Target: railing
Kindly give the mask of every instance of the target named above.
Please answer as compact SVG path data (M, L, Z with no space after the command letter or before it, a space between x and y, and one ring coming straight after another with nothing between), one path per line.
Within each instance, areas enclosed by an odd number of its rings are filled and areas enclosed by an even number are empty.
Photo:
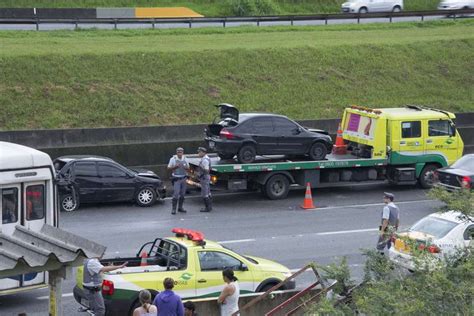
M438 17L445 16L454 19L467 15L474 14L474 9L463 9L461 10L445 10L423 11L413 11L378 13L351 13L304 15L266 16L238 17L207 17L185 18L86 18L70 19L28 18L0 18L0 24L35 25L38 31L40 24L70 24L78 28L80 24L98 24L113 25L116 30L119 24L150 24L153 29L158 24L184 24L191 28L195 24L221 24L223 28L230 23L254 23L259 27L261 23L280 22L285 22L293 26L294 22L309 21L323 21L326 25L331 20L357 20L357 23L364 19L372 19L376 18L383 19L387 19L390 23L394 18L419 17L420 21L424 21L426 17Z

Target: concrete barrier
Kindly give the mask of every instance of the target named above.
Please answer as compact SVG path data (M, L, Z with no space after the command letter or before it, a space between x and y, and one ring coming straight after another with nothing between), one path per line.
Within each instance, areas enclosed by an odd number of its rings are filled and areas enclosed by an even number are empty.
M137 127L99 128L39 130L7 131L0 131L0 140L26 145L46 152L54 158L64 155L79 154L89 154L107 156L125 165L132 166L144 166L152 169L163 177L167 175L164 167L177 146L183 146L186 153L195 153L196 147L205 145L203 140L205 124L196 125L159 126ZM465 144L465 153L474 153L474 113L463 113L457 115L457 125ZM334 139L340 119L325 119L323 120L309 120L299 121L302 126L327 130Z
M135 9L133 8L97 8L97 18L135 18Z
M36 17L43 19L45 18L48 19L96 19L96 8L36 8Z
M35 13L33 8L0 8L0 18L33 18L35 17Z

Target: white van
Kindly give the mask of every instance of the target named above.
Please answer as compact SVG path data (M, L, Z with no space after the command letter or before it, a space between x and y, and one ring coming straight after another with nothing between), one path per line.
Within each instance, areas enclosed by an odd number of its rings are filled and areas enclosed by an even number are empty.
M364 14L370 12L402 12L404 4L402 0L351 0L347 2L344 2L341 6L341 11L344 13L357 13Z
M440 2L438 6L438 10L451 10L470 9L474 9L474 0L444 0Z
M57 192L54 184L55 172L51 158L46 153L21 145L5 142L0 142L0 207L2 219L0 226L0 231L4 236L12 235L17 224L34 231L40 231L45 222L53 227L58 227L58 213L56 199ZM8 278L0 279L0 294L7 294L38 287L46 286L47 276L45 272L26 274Z

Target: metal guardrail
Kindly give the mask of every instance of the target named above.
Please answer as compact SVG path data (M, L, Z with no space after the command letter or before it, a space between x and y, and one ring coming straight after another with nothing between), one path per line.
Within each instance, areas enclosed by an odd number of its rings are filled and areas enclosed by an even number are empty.
M307 15L261 16L241 17L206 17L184 18L104 18L84 19L86 18L70 19L26 18L0 18L0 24L7 24L36 25L36 29L39 30L39 24L71 24L78 28L80 24L111 24L116 29L119 24L151 24L152 28L157 24L187 24L190 29L194 24L203 24L207 23L222 24L223 28L229 23L255 23L258 27L261 23L276 22L287 22L292 26L299 21L325 21L325 25L331 20L357 20L358 24L362 19L385 18L392 22L393 18L414 17L419 17L420 21L424 21L425 17L436 16L445 16L453 19L470 14L474 14L474 9L463 9L461 10L444 10L422 11L412 11L379 13L349 13L329 14Z

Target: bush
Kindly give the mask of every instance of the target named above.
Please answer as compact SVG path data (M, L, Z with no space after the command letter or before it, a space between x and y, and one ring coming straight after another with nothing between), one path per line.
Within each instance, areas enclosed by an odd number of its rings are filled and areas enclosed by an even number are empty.
M277 14L280 10L277 4L272 1L274 0L230 0L229 5L231 14L235 16L257 16Z

